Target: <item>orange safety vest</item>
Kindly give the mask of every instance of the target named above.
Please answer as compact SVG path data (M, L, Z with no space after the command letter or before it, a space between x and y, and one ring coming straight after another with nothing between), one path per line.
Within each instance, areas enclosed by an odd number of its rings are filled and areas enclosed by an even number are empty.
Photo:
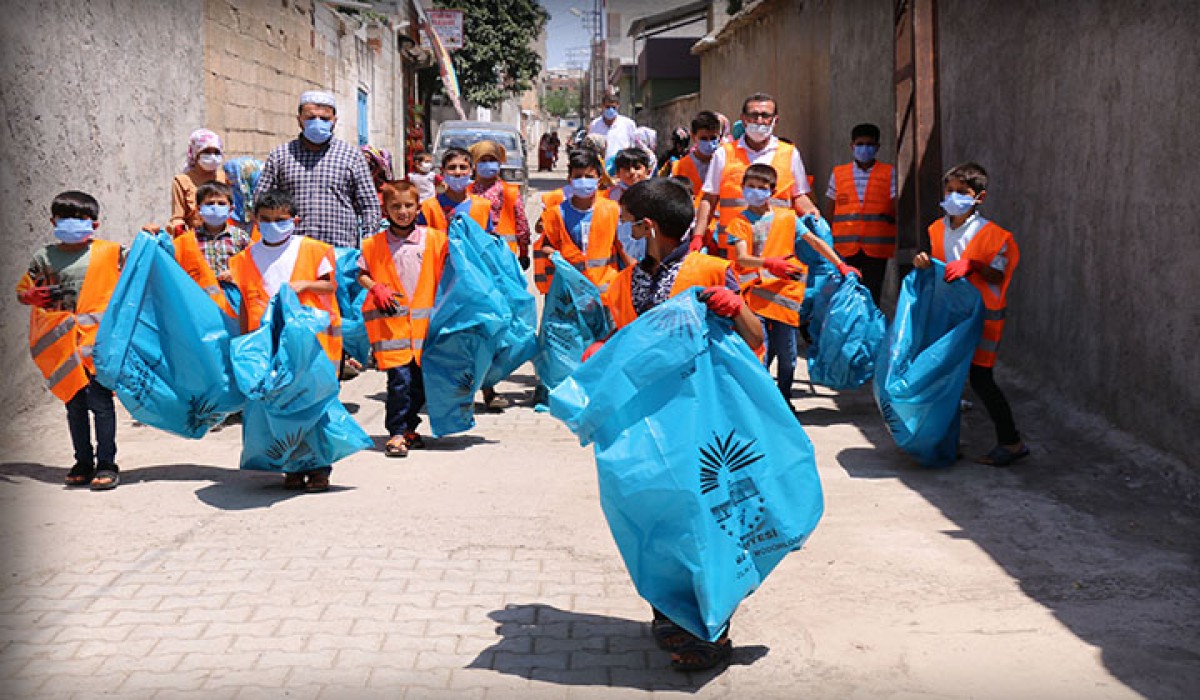
M776 278L763 268L743 268L737 265L735 254L733 266L747 304L758 316L794 326L799 326L799 313L804 300L806 285L807 266L800 262L794 255L796 216L792 210L780 207L771 209L773 215L768 235L760 251L755 251L753 224L741 213L725 229L729 239L744 241L752 255L764 258L781 257L800 268L805 274L798 280Z
M66 311L51 311L31 306L29 344L32 358L46 380L46 385L56 397L66 403L89 383L89 374L94 376L95 368L92 353L98 329L120 276L120 245L114 242L95 239L91 244L88 265L74 312ZM27 274L18 286L19 292L35 285Z
M544 209L549 209L560 205L565 199L564 189L560 188L543 194L541 196Z
M547 294L553 277L553 269L548 256L541 250L543 246L549 246L561 253L563 257L577 269L585 274L602 292L618 273L617 263L616 232L620 209L618 204L598 195L594 201L587 245L587 257L573 241L566 228L560 204L543 212L543 234L534 249L534 281L540 293Z
M377 367L382 370L403 366L415 361L420 364L431 315L447 254L448 242L446 233L425 227L425 247L416 289L410 298L406 296L398 275L386 235L374 236L363 241L362 255L371 278L388 286L400 296L394 301L399 308L394 315L386 315L379 310L373 298L369 296L363 306L363 316Z
M703 186L703 180L700 175L699 170L698 161L694 155L690 153L684 157L676 160L671 164L671 175L677 177L686 177L692 185L694 200L694 206L698 206L703 196L702 188Z
M729 262L697 252L691 252L685 257L671 289L670 297L673 297L693 287L724 286ZM632 275L635 268L631 266L619 273L602 296L603 301L610 311L617 330L635 321L638 316L632 303Z
M233 310L219 284L215 274L210 267L201 250L195 233L189 230L174 238L172 242L175 250L175 259L183 269L226 314L236 318L237 314Z
M428 227L441 231L448 231L448 221L437 195L421 202L421 210ZM489 230L491 211L491 202L484 197L477 195L468 195L471 199L471 204L468 215L485 230Z
M994 366L1005 322L1008 288L1020 258L1019 250L1011 233L989 221L973 236L960 258L976 260L988 265L1003 249L1008 260L1002 283L997 286L989 284L978 274L968 275L967 280L979 290L985 306L982 335L971 363L988 368ZM945 221L944 216L928 228L933 256L942 261L946 261L944 245Z
M844 258L854 255L861 249L867 256L875 258L890 258L894 255L896 246L896 218L895 203L891 196L891 185L893 174L893 166L877 162L871 169L863 200L860 201L854 179L854 164L846 164L835 167L833 172L836 197L834 213L831 220L834 245L839 255Z
M736 141L724 144L724 165L721 174L718 209L720 222L725 223L732 221L747 205L742 192L742 182L745 171L751 164L746 150ZM773 207L791 207L795 183L791 168L792 156L795 150L793 145L778 140L776 151L771 163L777 174L776 188L769 203Z
M249 322L248 332L257 329L270 302L261 273L252 258L250 247L231 257L229 263L230 271L242 294L242 303ZM335 293L321 294L307 291L298 294L299 300L307 306L328 312L330 321L325 331L318 333L318 338L327 355L335 365L340 364L342 357L341 319ZM328 260L333 273L329 276L336 283L336 261L333 247L325 243L300 235L300 247L290 281L314 281L319 279L318 271L322 260Z
M516 206L520 198L520 184L504 182L499 216L495 229L495 234L506 242L514 254L519 254L520 248L517 237Z

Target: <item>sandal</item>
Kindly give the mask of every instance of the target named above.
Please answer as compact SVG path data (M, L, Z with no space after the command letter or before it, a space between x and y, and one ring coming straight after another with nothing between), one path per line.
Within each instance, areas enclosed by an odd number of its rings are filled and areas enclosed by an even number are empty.
M92 480L94 475L94 468L90 465L80 463L76 463L71 469L66 476L64 482L68 486L88 486Z
M1030 455L1028 446L1022 444L1021 449L1016 452L1010 450L1002 445L998 445L985 455L978 457L976 462L997 467L1007 467Z
M330 491L330 482L329 475L316 472L312 472L307 475L308 480L305 489L307 493L317 493Z
M385 445L384 450L386 456L391 457L398 457L402 458L408 456L408 445L404 436L397 435L390 438Z
M305 475L302 473L286 473L285 476L283 486L286 490L301 490L305 488Z
M651 624L651 631L658 648L667 651L676 651L690 640L691 635L669 619L656 617Z
M728 663L732 654L732 644L726 633L717 642L710 642L694 637L683 644L672 653L671 665L674 670L684 672L709 670Z
M424 449L426 446L421 435L414 431L415 432L406 432L403 437L407 445L410 449Z
M115 464L110 465L104 465L98 468L90 482L90 489L93 491L103 491L115 489L120 481L119 473Z

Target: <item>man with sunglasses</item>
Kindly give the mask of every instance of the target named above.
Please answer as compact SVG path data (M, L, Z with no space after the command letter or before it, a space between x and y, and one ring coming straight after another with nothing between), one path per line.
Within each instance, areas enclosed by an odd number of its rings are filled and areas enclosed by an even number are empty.
M713 154L702 189L703 196L696 211L696 231L706 231L711 217L717 213L719 226L727 223L747 206L741 187L744 172L752 164L771 165L778 174L778 182L772 194L771 206L790 207L800 216L811 213L820 216L820 212L809 196L811 189L802 159L794 146L781 141L772 133L778 117L776 101L772 96L760 92L749 96L743 103L741 120L745 126L745 134L735 142L726 143ZM697 235L692 242L693 250L707 244L711 252L717 248L712 241Z

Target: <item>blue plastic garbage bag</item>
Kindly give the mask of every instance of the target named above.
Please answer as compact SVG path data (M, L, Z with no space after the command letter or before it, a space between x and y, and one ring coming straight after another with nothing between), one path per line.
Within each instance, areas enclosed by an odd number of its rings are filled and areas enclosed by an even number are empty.
M135 420L183 437L199 438L243 405L244 400L233 381L230 363L230 338L226 315L175 261L169 235L138 233L127 256L125 265L99 328L93 354L100 383L113 389Z
M240 290L233 282L218 282L236 318L240 311L242 298Z
M541 323L538 333L538 353L534 360L540 381L549 389L556 387L579 367L583 353L592 343L607 337L613 332L613 323L601 299L601 292L585 275L577 270L557 252L550 257L556 271L545 299Z
M807 242L801 239L805 233L812 232L832 248L834 243L828 222L823 218L809 214L797 219L794 253L799 260L807 266L806 291L799 315L801 321L812 319L814 312L814 304L818 295L822 294L828 284L836 274L836 269L831 262L822 256ZM829 289L826 293L831 295L833 290Z
M234 375L238 385L246 397L243 421L243 447L240 466L244 469L284 472L297 472L327 466L373 444L369 437L347 412L338 399L339 385L336 370L317 339L317 333L329 324L326 312L304 306L289 285L283 285L270 304L259 329L232 340Z
M365 365L369 362L371 350L362 310L368 291L357 282L360 271L358 266L361 254L358 249L343 247L335 247L337 282L336 296L342 319L341 327L344 353Z
M820 316L814 315L811 326L818 329L810 332L814 342L809 348L807 361L810 381L838 390L852 389L863 385L874 376L876 356L887 332L887 321L876 306L870 293L853 273L844 279L835 274L834 279L842 279L826 306L821 303Z
M489 268L476 256L477 248L467 241L469 218L458 214L450 224L448 234L448 254L431 317L421 361L426 397L426 407L432 433L439 436L465 431L474 426L474 395L482 386L503 336L512 322L509 303L491 275Z
M500 291L508 309L508 322L503 334L499 339L491 364L483 379L483 386L493 386L506 378L537 353L537 310L535 297L529 292L517 258L503 240L486 232L471 217L463 217L460 240L487 272L493 283Z
M926 467L945 467L956 462L960 426L959 402L973 354L981 336L983 306L979 291L964 279L949 283L943 282L944 264L935 260L932 268L912 270L903 282L893 323L877 358L874 392L877 403L896 444Z
M726 320L710 314L693 289L656 307L622 330L550 394L550 409L586 444L594 441L602 509L637 590L648 602L691 633L711 641L717 639L739 603L755 590L787 553L802 546L822 516L823 500L812 445L758 359Z

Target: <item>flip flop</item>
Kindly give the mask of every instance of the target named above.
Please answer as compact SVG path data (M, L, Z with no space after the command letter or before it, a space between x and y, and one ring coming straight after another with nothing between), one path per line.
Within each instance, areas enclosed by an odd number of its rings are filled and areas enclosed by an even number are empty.
M727 635L713 643L694 637L676 649L672 654L671 666L674 670L684 672L709 670L728 663L732 655L732 644Z
M676 651L690 640L691 635L685 630L666 618L655 618L651 624L651 631L657 646L664 651Z
M115 489L120 481L119 472L109 469L99 469L94 475L90 483L90 489L93 491L103 491Z
M389 439L385 445L384 450L385 455L389 457L403 458L408 456L408 446L405 436L394 436Z
M997 445L987 454L977 458L976 462L997 467L1007 467L1012 465L1030 455L1029 447L1025 445L1017 452L1013 452L1001 445Z
M68 486L88 486L91 482L94 476L94 469L91 465L75 464L65 478L64 483Z

